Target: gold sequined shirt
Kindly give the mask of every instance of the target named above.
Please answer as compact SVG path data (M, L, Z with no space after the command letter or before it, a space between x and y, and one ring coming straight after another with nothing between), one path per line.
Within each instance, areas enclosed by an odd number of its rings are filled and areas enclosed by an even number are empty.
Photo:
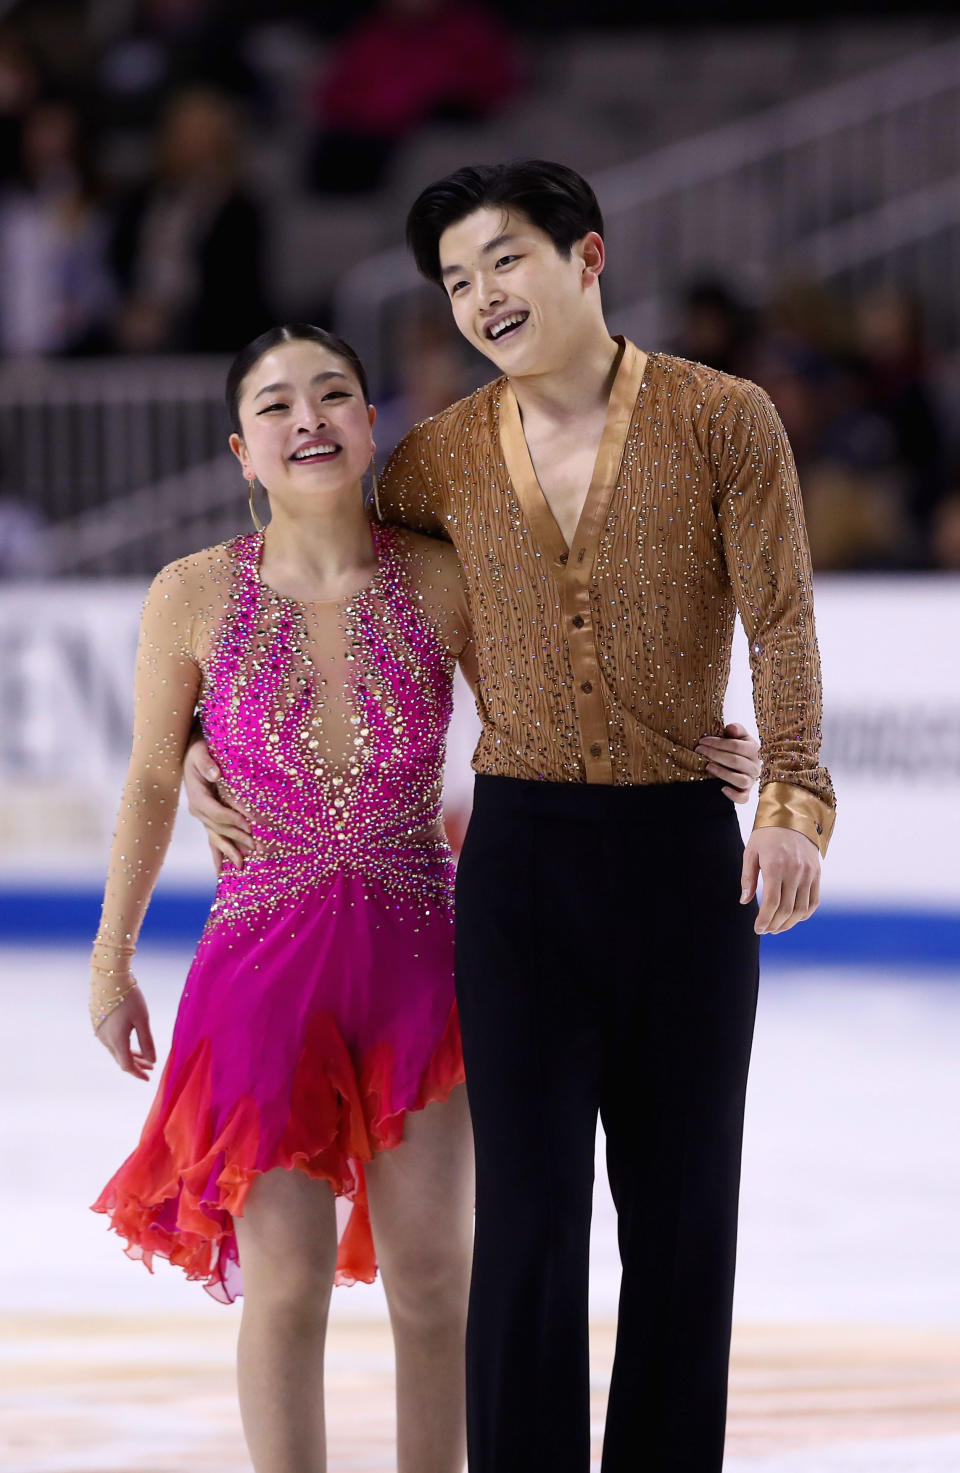
M478 773L600 784L638 784L703 779L706 763L694 750L701 736L721 733L735 616L738 609L748 638L763 762L756 826L782 826L802 831L825 853L836 809L831 780L820 762L821 678L813 615L811 567L795 466L785 431L767 394L751 383L663 353L645 355L621 339L621 351L593 477L572 543L568 548L536 478L513 389L502 377L414 428L395 450L380 482L380 502L384 518L452 541L459 555L474 632L482 729L472 765Z

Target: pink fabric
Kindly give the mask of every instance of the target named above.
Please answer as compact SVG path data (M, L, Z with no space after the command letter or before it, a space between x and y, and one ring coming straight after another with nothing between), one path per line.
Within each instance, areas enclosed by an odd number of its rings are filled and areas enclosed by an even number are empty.
M456 4L419 16L377 13L360 22L343 41L330 71L317 90L315 112L325 126L396 138L419 126L440 106L457 104L479 114L491 113L507 102L517 87L520 70L514 41L498 17L476 6Z
M374 584L352 602L347 613L359 675L354 688L367 744L346 810L337 807L329 779L319 779L297 734L308 715L312 690L302 682L301 607L276 598L259 581L260 537L236 539L234 604L207 663L201 712L205 733L229 788L254 817L255 856L240 872L227 865L181 999L169 1060L139 1145L94 1203L148 1267L155 1252L167 1257L225 1301L242 1292L233 1223L257 1174L281 1166L324 1179L355 1205L339 1247L338 1281L371 1280L377 1271L366 1209L363 1164L401 1141L404 1113L445 1097L464 1078L453 986L453 861L445 840L412 837L411 814L419 816L419 833L435 832L446 728L451 708L453 661L423 616L405 579L393 532L375 529L380 566Z

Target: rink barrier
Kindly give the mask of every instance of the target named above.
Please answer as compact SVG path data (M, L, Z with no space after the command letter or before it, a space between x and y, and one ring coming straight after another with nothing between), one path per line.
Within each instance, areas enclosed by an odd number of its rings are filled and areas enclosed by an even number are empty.
M960 967L960 912L915 909L836 908L825 908L809 921L780 936L764 938L761 944L764 969L802 965L873 967ZM89 942L97 927L102 897L101 892L27 889L0 889L0 944L62 945ZM192 946L197 942L208 913L211 896L195 890L181 891L161 890L154 897L144 925L141 944Z
M956 845L960 821L960 578L930 574L919 576L830 576L817 581L817 622L824 676L823 754L838 791L838 822L823 871L824 909L813 927L804 926L770 948L772 955L868 960L956 958L960 892ZM130 746L132 682L143 583L136 580L96 584L75 580L0 586L0 618L5 632L0 662L0 905L7 913L0 935L89 934L97 923L91 897L101 885ZM212 867L203 829L189 819L185 806L171 839L156 903L160 937L191 941L199 931ZM461 681L448 743L445 814L455 847L466 825L472 790L470 764L478 726L472 698ZM743 633L735 638L725 710L729 720L749 720L753 696ZM753 821L752 803L738 811L745 837ZM68 916L86 904L89 919L70 922Z

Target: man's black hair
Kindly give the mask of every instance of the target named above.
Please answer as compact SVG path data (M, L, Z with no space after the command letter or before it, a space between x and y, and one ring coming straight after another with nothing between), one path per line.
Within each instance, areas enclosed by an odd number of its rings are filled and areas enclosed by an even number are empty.
M307 323L291 323L269 329L245 346L235 357L228 371L224 395L232 428L239 434L241 430L239 415L239 400L243 381L263 356L282 344L295 341L307 341L315 343L341 358L348 364L359 382L365 402L370 402L367 376L360 358L352 347L338 336L322 328Z
M592 231L603 235L603 218L593 190L583 177L564 165L542 160L524 160L503 164L466 166L428 186L415 201L407 217L406 238L420 273L433 283L442 284L438 245L444 231L476 210L488 206L501 207L522 213L551 239L560 256L569 258L573 244Z

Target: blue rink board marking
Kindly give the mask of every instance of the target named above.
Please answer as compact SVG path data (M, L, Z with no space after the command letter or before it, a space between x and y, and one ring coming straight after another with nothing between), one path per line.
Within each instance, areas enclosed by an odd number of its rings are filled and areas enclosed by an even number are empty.
M810 964L897 966L903 963L956 966L960 961L960 912L912 910L825 908L809 921L778 937L765 938L762 951L764 966ZM81 890L0 889L0 942L59 943L90 940L97 927L102 896L97 892ZM196 944L205 922L212 896L198 891L161 890L153 897L143 929L142 943Z
M83 890L0 889L0 941L56 944L92 939L99 923L102 893ZM142 929L141 942L196 944L207 918L213 892L159 890L153 897Z

